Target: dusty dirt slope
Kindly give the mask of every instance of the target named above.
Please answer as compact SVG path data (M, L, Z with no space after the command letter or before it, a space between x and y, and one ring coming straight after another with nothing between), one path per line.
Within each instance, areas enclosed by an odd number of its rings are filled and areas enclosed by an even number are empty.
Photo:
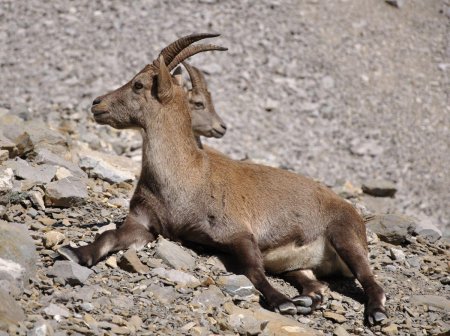
M201 55L192 60L209 72L208 78L218 111L229 125L229 132L223 140L213 142L216 147L239 158L246 155L283 165L332 184L343 179L360 180L384 178L397 182L399 208L410 214L426 214L442 228L449 225L449 144L450 106L449 102L450 42L448 2L436 0L408 0L400 10L380 0L338 1L134 1L129 3L121 1L4 1L0 5L0 53L1 79L0 104L20 113L29 108L39 118L56 119L62 110L80 114L79 123L90 122L88 107L94 97L123 83L155 56L162 46L178 37L191 32L210 31L223 33L219 43L230 48L228 53ZM99 136L107 131L99 129Z

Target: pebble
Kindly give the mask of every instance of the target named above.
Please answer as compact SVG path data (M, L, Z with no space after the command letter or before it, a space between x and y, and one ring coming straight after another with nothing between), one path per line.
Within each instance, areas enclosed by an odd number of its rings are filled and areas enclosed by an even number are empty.
M243 275L228 275L224 276L220 276L216 279L216 283L225 293L229 294L232 298L240 300L251 301L258 297L258 293L254 286L248 278Z
M105 260L105 264L114 269L118 267L117 260L117 258L115 256L111 256L109 257Z
M404 252L400 249L394 248L390 248L390 256L393 260L400 261L405 261L406 257Z
M118 263L118 266L123 269L129 272L144 274L149 273L150 269L147 265L143 264L138 257L135 250L131 249L128 249L122 256Z
M341 325L339 325L334 329L333 334L335 336L350 336L350 334L346 331L348 330L344 329Z
M47 248L53 248L58 245L62 244L64 242L65 238L64 234L61 233L57 231L51 230L53 231L46 232L44 236L44 246Z
M51 304L44 309L43 310L43 311L46 315L51 316L56 318L58 316L64 317L68 317L71 315L69 310L62 306L51 303Z
M361 187L363 192L370 195L380 197L393 197L395 194L397 190L395 184L390 181L384 180L370 180L364 182Z
M382 332L389 336L393 335L397 335L398 333L398 328L396 324L391 324L387 326L382 328Z
M335 322L342 323L348 320L346 318L345 316L332 312L326 311L324 313L323 311L323 316L326 318L331 320Z

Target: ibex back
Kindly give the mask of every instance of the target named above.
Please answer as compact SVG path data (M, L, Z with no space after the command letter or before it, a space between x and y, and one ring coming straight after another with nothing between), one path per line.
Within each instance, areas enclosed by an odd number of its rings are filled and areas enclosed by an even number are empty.
M387 318L384 306L385 294L372 275L367 256L367 244L363 220L351 205L320 184L300 175L282 170L246 162L235 161L219 153L202 150L198 147L192 132L188 102L184 90L174 82L169 72L180 55L195 47L186 45L209 35L198 34L182 38L174 44L179 48L170 54L165 48L156 62L146 67L124 86L95 100L92 111L97 122L118 128L141 127L143 139L143 158L141 175L122 233L127 247L133 244L137 247L155 239L158 234L176 240L207 246L230 255L242 273L248 277L273 309L286 314L309 313L321 303L323 286L315 277L314 272L322 275L337 273L356 276L367 294L366 316L371 324ZM271 286L264 273L264 268L287 279L301 291L302 295L290 299ZM107 234L89 247L99 254L111 243ZM84 256L76 251L70 251L74 259L90 265L92 260L79 260Z

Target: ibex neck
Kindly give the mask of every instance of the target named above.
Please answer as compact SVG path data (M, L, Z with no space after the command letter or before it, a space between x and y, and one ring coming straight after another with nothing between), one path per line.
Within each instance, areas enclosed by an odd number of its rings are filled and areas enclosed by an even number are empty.
M192 132L190 116L186 106L185 110L167 112L163 112L151 120L148 121L142 133L143 139L143 151L141 181L149 187L153 193L162 197L164 201L168 198L172 199L183 192L188 192L188 188L187 184L190 184L193 176L197 176L202 166L202 156Z

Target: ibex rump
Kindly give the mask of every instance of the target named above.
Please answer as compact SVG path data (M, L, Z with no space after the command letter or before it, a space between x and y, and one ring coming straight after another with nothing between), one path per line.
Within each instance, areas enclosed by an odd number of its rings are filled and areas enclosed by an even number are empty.
M141 176L130 206L130 213L123 226L133 227L134 232L126 232L128 246L132 244L142 245L155 239L158 234L173 239L208 246L231 255L243 274L248 277L273 309L285 314L308 313L320 303L323 285L315 279L313 271L323 275L338 272L348 275L352 274L359 280L367 295L366 315L370 323L379 322L387 318L384 306L385 294L374 278L367 257L367 246L364 223L353 207L324 186L300 175L278 169L246 162L235 161L219 153L206 151L198 148L191 129L191 119L186 94L181 87L175 84L169 72L177 56L167 53L167 48L161 52L159 59L148 66L122 87L95 100L92 111L97 122L118 128L141 127L143 140L143 159ZM271 286L264 273L264 268L289 280L301 291L302 295L290 299ZM176 42L179 48L174 54L189 50L188 44L210 35L197 34L183 38ZM99 251L103 248L101 243L96 246ZM72 254L78 259L77 249Z

